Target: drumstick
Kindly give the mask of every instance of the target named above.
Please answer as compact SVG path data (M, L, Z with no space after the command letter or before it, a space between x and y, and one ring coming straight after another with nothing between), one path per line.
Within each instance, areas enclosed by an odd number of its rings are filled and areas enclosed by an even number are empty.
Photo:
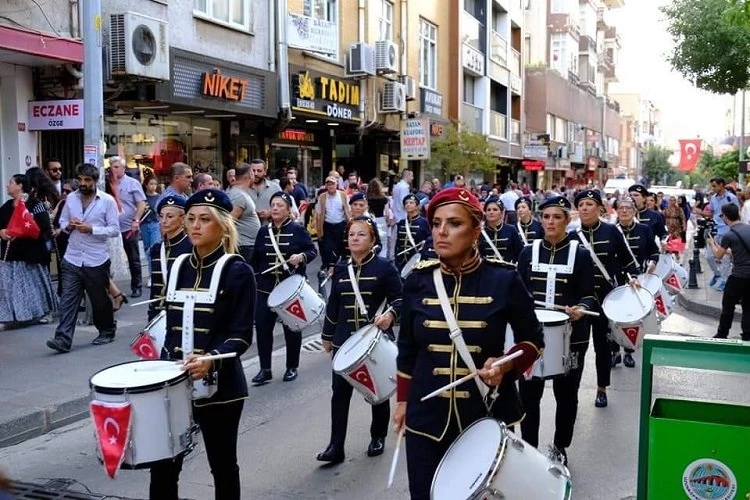
M633 287L636 297L643 311L647 310L645 305L641 299L637 289L635 285L631 283L631 287ZM630 273L627 273L627 276L630 281L634 280ZM640 288L640 283L639 286Z
M160 301L164 298L156 298L154 299L146 300L130 304L130 307L134 307L151 303Z
M447 390L449 390L466 382L478 376L478 372L473 372L447 385L436 390L421 398L422 402L434 397ZM494 368L506 363L522 355L523 351L519 350L511 354L502 357L491 364L491 368Z
M406 249L396 254L398 256L420 248L424 245L426 240L424 240L412 247Z
M387 489L391 487L394 480L396 470L399 456L400 448L405 432L406 427L404 425L398 435L394 451L391 465L388 478Z
M259 274L263 275L285 265L289 263L289 260L287 260L279 263L275 265L270 267L264 271Z
M541 306L547 309L551 309L558 310L565 312L565 306L561 306L556 304L550 304L545 302L539 301L534 301L535 305ZM601 315L597 312L583 309L578 311L584 315L588 315L598 317Z
M146 366L142 368L134 368L134 371L147 371L168 369L172 369L176 366L180 366L186 364L181 360L176 360L173 364L167 365L159 364L155 364L151 366ZM237 353L235 352L228 353L204 356L195 359L202 361L210 361L219 359L223 359L236 357Z

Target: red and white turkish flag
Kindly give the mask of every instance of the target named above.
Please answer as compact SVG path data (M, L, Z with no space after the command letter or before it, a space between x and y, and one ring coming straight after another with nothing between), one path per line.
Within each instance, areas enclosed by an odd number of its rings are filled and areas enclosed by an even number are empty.
M140 358L146 360L154 360L159 359L159 352L153 340L149 334L145 331L138 334L135 339L131 343L131 351Z
M688 140L679 140L680 146L680 160L678 166L678 170L685 172L691 172L696 166L700 156L702 140L700 139L692 139Z
M104 467L107 474L110 478L114 479L119 468L123 461L125 452L128 447L132 412L131 403L113 403L94 400L90 404L90 410L95 429L96 437Z
M666 284L672 287L675 291L679 292L683 289L682 288L681 284L678 278L676 273L673 272L667 277Z
M373 379L370 374L366 364L362 364L359 368L347 375L353 380L360 385L365 387L368 390L374 395L376 395L376 390Z
M307 322L308 321L305 314L304 309L299 298L298 298L285 309L291 314L299 318L303 321Z
M629 340L632 345L630 347L636 348L637 344L638 337L640 330L640 326L634 326L622 328L622 331L625 337Z
M670 316L668 311L662 295L658 294L655 298L654 296L655 302L655 307L658 313L664 317Z

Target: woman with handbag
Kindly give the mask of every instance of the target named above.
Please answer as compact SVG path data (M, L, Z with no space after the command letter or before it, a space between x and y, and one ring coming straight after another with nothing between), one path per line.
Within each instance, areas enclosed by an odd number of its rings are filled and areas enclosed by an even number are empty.
M43 202L34 196L34 191L26 175L16 174L9 180L6 193L12 198L0 207L0 255L3 259L0 263L0 282L4 289L0 297L0 322L24 322L41 319L58 308L58 298L54 290L49 272L50 254L47 243L52 237L52 228L48 212ZM24 285L11 288L14 283Z
M346 231L351 258L339 261L333 271L331 292L327 305L322 337L324 349L334 355L352 333L372 322L393 339L391 327L398 317L401 304L401 280L397 270L391 262L375 254L373 248L376 241L377 227L372 219L363 217L349 221ZM342 376L332 372L331 435L327 448L316 456L318 461L333 463L343 462L345 457L344 447L347 429L349 408L353 388ZM390 413L389 401L372 406L371 440L366 454L371 457L383 454ZM386 302L391 308L383 313ZM364 306L366 313L360 311Z
M409 486L412 499L429 499L433 477L440 461L450 446L468 425L489 415L511 425L524 418L514 381L537 359L544 344L542 330L534 312L534 301L513 266L483 259L477 248L483 214L479 201L464 188L448 188L439 192L430 202L427 215L438 259L420 261L405 281L403 312L398 341L397 404L393 419L395 431L405 430ZM422 397L478 369L479 376L423 402ZM511 324L517 343L508 353L504 352L506 324ZM497 368L489 367L500 356L522 350L521 356Z

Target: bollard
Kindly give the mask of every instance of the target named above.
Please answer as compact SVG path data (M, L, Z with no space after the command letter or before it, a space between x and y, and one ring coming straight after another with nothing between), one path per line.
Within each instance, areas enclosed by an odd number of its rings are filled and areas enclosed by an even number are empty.
M693 257L690 261L689 278L687 286L688 289L696 289L700 288L697 282L697 277L699 262L699 258L700 250L694 247L693 253Z

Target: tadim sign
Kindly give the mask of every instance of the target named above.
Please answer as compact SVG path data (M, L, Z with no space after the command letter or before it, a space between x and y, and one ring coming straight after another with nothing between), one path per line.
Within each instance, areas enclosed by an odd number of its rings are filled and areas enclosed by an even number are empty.
M205 96L232 101L241 101L249 84L248 80L236 77L222 75L220 71L217 70L213 72L204 72L201 76L201 94Z
M330 76L315 74L309 70L304 70L292 75L293 100L292 105L293 110L319 115L328 118L360 122L359 114L360 96L359 84L355 82L347 82Z

